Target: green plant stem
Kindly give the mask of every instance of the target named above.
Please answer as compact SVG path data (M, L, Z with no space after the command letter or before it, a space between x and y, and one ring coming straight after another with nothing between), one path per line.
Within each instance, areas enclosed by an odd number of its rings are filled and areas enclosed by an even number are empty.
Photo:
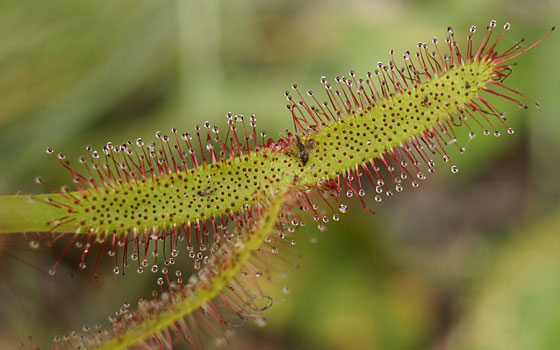
M56 200L60 195L52 194L47 195L38 195L34 196L26 195L20 195L0 196L0 233L37 232L46 232L49 228L48 222L54 218L60 217L61 212L58 208L48 205L41 201L48 197Z
M168 163L168 174L155 175L163 171L160 165L144 162L140 165L148 170L149 180L139 176L128 178L117 167L113 169L107 164L109 174L114 173L117 179L110 178L107 185L103 179L102 195L85 195L82 191L51 196L54 202L62 204L60 209L41 203L31 203L27 198L7 197L0 204L5 221L0 227L0 232L26 232L47 231L106 234L136 231L140 232L214 218L243 210L246 205L251 206L271 200L259 190L263 187L278 192L295 184L294 190L317 188L330 179L335 179L376 159L390 167L383 157L388 154L389 160L394 149L401 153L399 147L420 137L434 148L440 143L436 127L451 116L460 114L486 85L494 73L495 67L491 61L474 61L450 70L427 81L420 88L389 97L372 108L350 113L343 118L336 118L320 127L298 132L297 141L286 139L272 147L262 147L250 152L248 143L246 154L235 156L227 160L217 160L174 173ZM101 210L108 211L107 203L118 204L130 212L147 213L142 219L126 214L101 219ZM158 205L160 199L177 200L176 204ZM171 158L176 169L174 154L161 151L166 158ZM343 187L353 195L360 195L356 189L348 190L345 182ZM396 183L396 191L402 191L402 185ZM128 186L114 185L123 180ZM61 220L48 226L48 220ZM232 196L232 188L238 192ZM452 171L458 171L453 165ZM208 179L216 179L214 183Z

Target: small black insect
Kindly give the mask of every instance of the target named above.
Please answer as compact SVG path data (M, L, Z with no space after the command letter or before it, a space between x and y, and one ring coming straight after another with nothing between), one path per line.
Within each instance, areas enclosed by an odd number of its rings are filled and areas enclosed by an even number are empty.
M466 82L465 84L465 88L468 89L472 86L468 83L470 82Z
M209 188L209 187L203 190L200 190L196 193L201 196L206 196L214 194L216 191L216 189L214 188Z
M309 160L309 152L315 143L312 139L308 140L305 144L303 143L298 135L296 135L296 144L299 150L299 152L293 154L301 159L302 165L306 165Z

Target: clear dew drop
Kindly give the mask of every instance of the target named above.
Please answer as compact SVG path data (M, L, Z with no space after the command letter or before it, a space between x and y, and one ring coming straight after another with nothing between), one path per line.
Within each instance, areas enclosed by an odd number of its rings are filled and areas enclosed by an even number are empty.
M353 192L350 190L349 189L346 193L346 197L351 198L353 196Z
M382 200L382 198L379 194L374 197L374 198L376 202L381 202Z
M459 170L457 166L453 165L451 167L451 172L453 173L457 173Z
M339 217L337 214L333 214L332 219L335 221L339 221L340 218Z
M403 187L401 184L397 184L395 188L397 192L402 192L404 188Z
M48 271L49 275L54 276L56 272L57 271L53 268L52 268Z
M85 262L83 261L81 261L78 265L78 267L82 270L86 269L87 266Z
M487 129L486 128L483 132L484 135L486 136L490 135L490 131Z
M177 249L173 249L171 253L172 258L173 257L177 257L178 255L178 251Z
M342 213L346 213L347 211L347 206L343 204L340 204L339 207L339 211Z
M33 240L29 242L29 247L33 249L38 249L40 246L39 242L35 240Z
M320 231L323 232L327 230L327 228L323 223L319 223L317 226Z
M162 277L159 277L157 280L157 284L160 286L162 286L164 283L164 281Z
M151 271L154 273L156 273L158 270L158 266L159 265L155 264L151 267Z
M474 132L470 131L469 134L469 138L472 139L476 137L476 134Z
M362 189L360 189L358 193L358 195L362 197L365 196L366 192Z
M290 292L290 288L286 286L282 288L282 293L285 294L289 294Z
M116 265L113 269L113 273L115 274L119 274L119 267L117 266Z
M511 134L510 135L515 133L514 129L510 128L508 128L507 132L509 133L507 134Z
M265 326L266 326L266 321L264 317L259 317L254 320L254 321L256 325L256 326L261 328Z
M495 132L494 130L494 136L497 137L498 137L502 134L500 132L496 130Z
M142 272L143 274L143 267L141 266L140 265L137 269L137 273L141 274Z
M329 219L327 216L323 216L322 219L323 222L326 223L330 220Z
M375 190L378 194L383 192L383 188L380 186L376 186Z

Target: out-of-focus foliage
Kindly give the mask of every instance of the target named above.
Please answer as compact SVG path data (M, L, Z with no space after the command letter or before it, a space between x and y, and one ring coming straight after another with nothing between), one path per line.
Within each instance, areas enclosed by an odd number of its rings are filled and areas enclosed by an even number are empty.
M549 216L525 228L518 230L515 237L497 252L495 263L487 270L481 282L474 285L477 289L467 304L466 316L451 338L450 347L456 347L458 343L467 348L482 349L543 349L556 348L560 343L560 305L557 300L560 292L560 280L557 276L560 265L559 250L560 252L560 210L554 210Z
M207 120L225 128L225 112L257 116L258 126L273 136L292 127L282 92L293 83L319 91L319 78L346 74L351 68L364 75L379 61L388 61L388 49L413 50L417 42L444 35L448 24L453 26L459 38L464 38L470 25L484 29L490 19L513 23L503 46L511 45L524 36L530 43L546 33L551 25L560 23L560 8L557 1L434 1L216 1L157 1L127 0L69 1L12 0L0 2L0 194L41 192L32 179L39 173L55 186L70 183L65 174L43 150L48 145L76 160L86 145L139 138L150 139L156 130L189 129ZM501 104L517 134L498 138L479 136L467 144L466 155L452 154L461 172L452 176L444 166L417 189L410 189L378 205L366 196L377 216L364 213L357 202L338 224L330 223L328 232L319 232L308 224L294 250L303 252L302 268L278 283L289 286L292 292L267 312L269 322L266 328L237 327L233 348L369 348L392 349L415 348L513 348L559 348L557 278L559 222L551 220L538 224L557 210L559 199L560 120L558 116L560 69L554 58L560 56L557 33L518 61L509 83L543 103L541 109L520 110L511 104ZM92 280L92 268L69 277L76 256L69 252L54 279L46 274L63 246L31 251L15 237L0 241L0 348L12 348L30 334L42 345L48 345L53 337L105 319L123 303L150 296L156 276L131 272L123 277L110 274L112 262L104 257L100 264L101 280ZM317 245L306 244L310 236L318 237Z

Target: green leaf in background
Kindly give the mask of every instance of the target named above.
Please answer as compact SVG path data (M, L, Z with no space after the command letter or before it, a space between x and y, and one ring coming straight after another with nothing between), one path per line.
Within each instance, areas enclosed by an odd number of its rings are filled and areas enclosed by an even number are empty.
M460 349L493 349L497 350L536 349L555 349L560 347L560 279L559 275L560 267L560 210L555 209L539 220L515 232L511 240L495 252L488 269L481 281L471 286L472 294L466 306L466 314L450 337L449 348Z

